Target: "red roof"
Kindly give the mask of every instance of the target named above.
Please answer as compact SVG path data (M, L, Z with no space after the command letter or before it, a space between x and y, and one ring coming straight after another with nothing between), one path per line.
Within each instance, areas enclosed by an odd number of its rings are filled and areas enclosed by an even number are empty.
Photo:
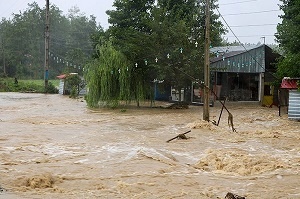
M60 79L64 79L68 76L66 74L62 74L56 77Z
M283 78L281 85L281 88L288 89L295 89L299 88L297 86L297 79L289 78Z

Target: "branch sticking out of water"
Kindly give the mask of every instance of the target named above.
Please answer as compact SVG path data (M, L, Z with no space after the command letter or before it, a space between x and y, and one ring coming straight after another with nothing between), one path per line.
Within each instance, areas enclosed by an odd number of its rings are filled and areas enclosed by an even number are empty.
M177 136L172 138L165 142L169 142L173 140L178 138L181 139L186 139L188 138L184 135L191 132L191 130L190 130L186 132L178 135Z

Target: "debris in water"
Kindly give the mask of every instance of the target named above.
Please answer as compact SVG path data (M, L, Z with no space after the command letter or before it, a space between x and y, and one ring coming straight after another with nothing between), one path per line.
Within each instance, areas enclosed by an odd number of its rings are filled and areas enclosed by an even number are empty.
M172 138L167 141L168 142L169 142L175 139L188 139L185 134L189 133L192 131L190 130L186 132L178 135L177 136Z
M234 127L233 120L233 116L229 111L228 114L228 123L229 127L231 127L233 132L236 132L236 129Z
M189 107L187 103L185 102L177 102L173 103L169 103L162 106L161 107L161 108L170 109L188 109Z
M52 188L55 181L54 177L50 174L43 174L45 175L40 175L32 177L25 179L25 186L33 189L38 188Z
M228 192L225 197L225 199L247 199L244 197L242 197L232 193Z
M7 190L5 189L4 188L0 186L0 193L1 193L5 191Z

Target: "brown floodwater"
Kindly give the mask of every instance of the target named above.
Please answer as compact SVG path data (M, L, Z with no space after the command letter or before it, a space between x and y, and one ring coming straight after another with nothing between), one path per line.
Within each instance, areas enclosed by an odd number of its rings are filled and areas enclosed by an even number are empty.
M300 198L300 122L288 120L287 115L278 118L278 109L235 103L228 106L234 117L234 122L237 132L231 132L227 122L228 113L224 112L219 126L202 121L202 106L192 106L188 109L172 109L123 107L119 109L88 109L83 99L74 100L65 96L57 95L14 93L0 93L0 198L17 199L30 198L75 198L145 198L149 199L162 198L166 199L175 198L224 198L228 191L250 199L260 198ZM210 117L213 121L218 119L221 107L210 107ZM179 134L188 131L192 131L186 135L189 139L176 139L168 143L166 141Z

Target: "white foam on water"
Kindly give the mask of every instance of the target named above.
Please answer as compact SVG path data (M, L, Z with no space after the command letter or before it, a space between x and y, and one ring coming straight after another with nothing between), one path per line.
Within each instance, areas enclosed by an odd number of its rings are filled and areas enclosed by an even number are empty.
M89 161L89 159L80 159L82 160L75 161L74 164L81 164L85 163Z
M154 148L136 145L133 145L129 143L119 143L117 144L110 144L103 146L102 147L100 151L98 149L97 153L101 153L101 155L107 154L106 155L111 159L115 159L119 162L126 161L132 159L136 157L140 154L143 154L150 157L154 157L167 160L173 159L167 156L174 156L174 159L175 158L187 160L189 164L189 162L194 163L198 160L199 160L199 155L195 156L194 157L193 153L172 151L164 149L157 150ZM102 161L97 161L99 162L103 162L106 160L100 160Z

